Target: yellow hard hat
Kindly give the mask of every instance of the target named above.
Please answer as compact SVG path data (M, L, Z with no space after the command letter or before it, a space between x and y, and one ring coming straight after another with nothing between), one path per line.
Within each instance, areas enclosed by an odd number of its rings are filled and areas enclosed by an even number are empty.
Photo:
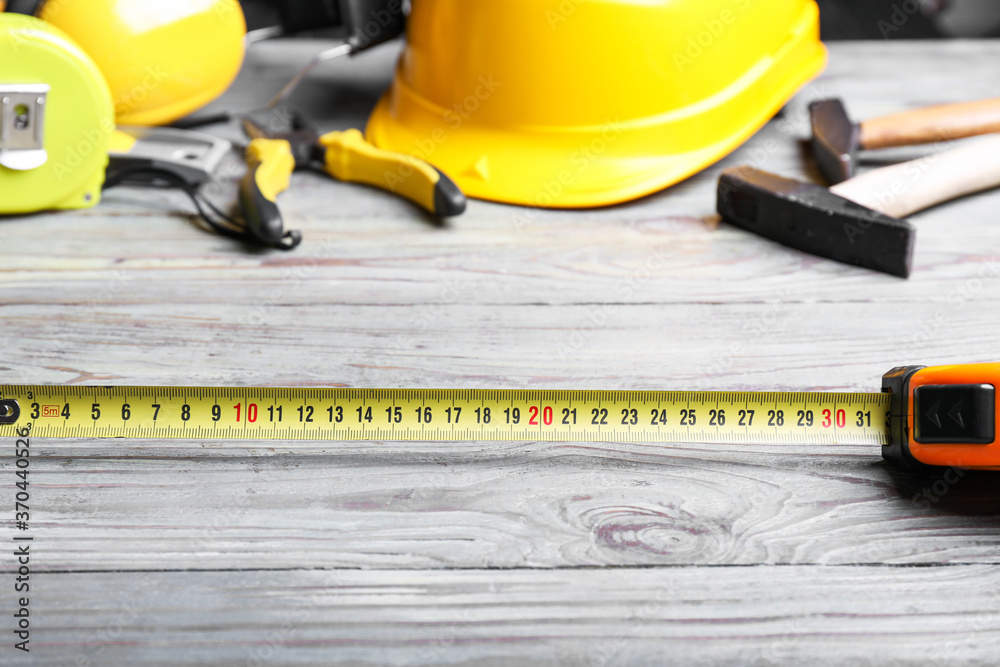
M245 20L238 0L46 0L35 13L38 17L55 25L71 36L97 64L111 88L118 124L155 125L168 123L202 107L220 95L234 80L241 66L244 53Z
M672 185L724 157L757 131L801 87L824 68L827 54L819 39L818 10L814 0L507 0L500 2L459 0L413 0L405 47L392 86L378 104L366 127L369 139L379 147L420 156L446 173L471 197L541 207L590 207L627 201Z

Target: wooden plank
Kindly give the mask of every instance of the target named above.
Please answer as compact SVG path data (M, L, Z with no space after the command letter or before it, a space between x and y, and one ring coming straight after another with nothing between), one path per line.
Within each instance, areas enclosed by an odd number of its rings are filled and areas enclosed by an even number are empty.
M999 563L998 492L993 474L949 471L927 476L897 473L880 460L877 448L854 446L804 448L793 444L766 446L443 443L329 443L302 455L267 454L272 443L246 443L259 457L218 456L215 447L183 452L185 458L168 458L167 445L148 453L122 442L114 459L96 458L81 443L74 447L77 458L65 458L52 443L44 443L32 466L31 514L38 571L145 569L288 568L548 568L616 565L934 563ZM12 465L1 473L13 490ZM17 567L3 561L2 572Z
M477 202L447 230L434 229L408 218L290 219L308 238L296 253L251 255L240 244L201 233L185 220L160 214L128 217L60 215L4 221L7 242L21 250L5 259L0 275L9 303L86 304L99 311L116 304L137 304L153 285L171 286L161 291L164 304L215 303L237 286L229 302L252 307L279 282L300 299L329 301L334 284L340 303L362 304L437 303L445 293L451 304L493 303L507 305L594 303L755 303L784 291L792 298L835 300L862 298L884 302L921 303L913 284L928 288L930 300L942 299L996 254L988 250L1000 235L990 216L997 194L988 192L913 217L919 228L915 276L906 281L796 253L725 224L714 227L712 183L701 186L698 219L671 214L669 200L654 220L629 205L618 208L616 219L569 218L548 213L521 231L492 216L496 205ZM287 200L316 209L320 196L352 187L308 174L296 175ZM111 193L98 211L135 202L139 192ZM117 238L112 257L101 247L106 237ZM37 233L42 225L53 235L47 242ZM184 211L183 201L160 194Z
M757 566L642 569L399 571L116 572L38 576L31 609L35 625L30 661L5 648L5 664L59 665L216 664L265 665L330 664L578 664L775 665L940 664L993 665L1000 645L1000 569L994 566L878 567Z
M996 310L1000 295L1000 280L993 279L955 299L893 307L877 301L783 301L780 293L758 302L723 306L709 304L631 305L584 302L574 305L452 305L441 303L354 306L337 303L333 288L327 302L308 302L290 294L285 302L263 307L215 304L111 304L92 314L82 306L9 305L5 309L4 383L207 384L391 387L783 390L880 390L882 374L897 364L977 362L997 359L993 324L982 314ZM128 287L135 298L156 299L140 285ZM224 289L232 295L247 288L237 285Z

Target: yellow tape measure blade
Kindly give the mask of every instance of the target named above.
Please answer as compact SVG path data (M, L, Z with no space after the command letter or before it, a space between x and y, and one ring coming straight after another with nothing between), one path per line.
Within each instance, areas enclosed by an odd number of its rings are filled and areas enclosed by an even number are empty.
M178 387L2 386L1 398L15 401L20 415L13 423L0 423L0 436L11 436L30 422L34 437L61 438L223 439L253 440L522 441L684 442L757 443L849 443L882 445L888 442L889 395L873 393L510 390L353 389Z

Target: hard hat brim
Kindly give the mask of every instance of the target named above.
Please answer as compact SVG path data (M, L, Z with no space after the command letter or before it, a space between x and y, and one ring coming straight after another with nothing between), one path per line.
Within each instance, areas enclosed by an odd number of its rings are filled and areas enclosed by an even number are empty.
M720 93L700 103L654 116L635 119L608 118L605 123L584 127L495 127L478 123L474 109L460 116L461 109L446 109L433 104L407 85L398 67L394 82L375 108L367 126L367 138L377 146L422 158L450 176L469 197L528 206L563 208L597 207L629 201L672 186L724 158L760 129L803 86L825 69L827 50L818 39L814 15L808 15L778 52L766 55Z

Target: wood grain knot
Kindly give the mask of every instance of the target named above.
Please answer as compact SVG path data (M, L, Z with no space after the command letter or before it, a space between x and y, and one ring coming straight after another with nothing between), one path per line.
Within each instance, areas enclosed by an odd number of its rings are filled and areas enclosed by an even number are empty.
M638 557L653 554L665 557L667 561L697 559L721 552L719 527L707 526L703 520L673 505L667 505L655 509L631 506L603 508L590 512L592 534L598 547L615 551L631 553Z

